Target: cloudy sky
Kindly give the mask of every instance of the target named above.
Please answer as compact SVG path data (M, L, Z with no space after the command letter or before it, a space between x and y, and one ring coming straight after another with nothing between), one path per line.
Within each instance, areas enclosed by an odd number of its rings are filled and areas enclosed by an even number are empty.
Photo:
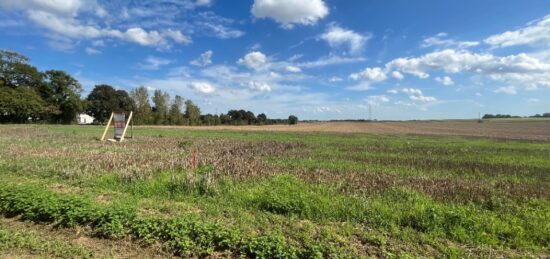
M139 0L135 1L69 0L0 0L0 48L14 50L30 57L32 63L42 69L64 69L80 81L88 93L95 84L106 83L127 91L141 85L196 101L204 112L218 113L233 109L245 109L279 118L294 114L301 119L355 119L368 118L368 106L372 107L373 117L379 119L420 119L475 118L480 113L502 113L522 115L550 112L550 2L546 0L464 0L460 1L424 0L339 0Z

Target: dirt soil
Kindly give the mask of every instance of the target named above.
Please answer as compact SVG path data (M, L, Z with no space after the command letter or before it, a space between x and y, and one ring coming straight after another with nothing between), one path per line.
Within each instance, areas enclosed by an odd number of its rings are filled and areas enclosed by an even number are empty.
M310 132L354 133L395 134L461 136L483 137L509 139L536 140L550 140L550 120L540 119L518 119L516 120L487 120L482 123L472 120L427 121L385 122L324 122L302 123L295 125L239 126L231 126L227 125L217 126L160 126L163 127L173 127L187 129L216 130L266 131Z

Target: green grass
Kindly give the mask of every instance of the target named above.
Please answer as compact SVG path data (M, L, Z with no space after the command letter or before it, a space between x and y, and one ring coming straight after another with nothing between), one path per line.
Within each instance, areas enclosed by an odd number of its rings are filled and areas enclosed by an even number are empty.
M95 139L101 132L101 127L39 126L0 126L0 174L0 213L32 221L54 223L61 227L88 226L98 236L115 240L129 238L149 244L161 244L166 250L182 256L226 255L256 257L402 257L433 256L437 257L548 256L550 251L550 142L511 141L475 138L349 134L290 133L186 130L140 128L135 131L137 138L122 144L99 143ZM194 174L187 163L191 147L198 148L199 167Z
M0 226L0 253L10 253L15 254L26 253L40 256L46 258L92 258L94 254L91 250L75 245L63 242L58 240L46 238L35 232L22 230L14 230L8 229L1 225Z

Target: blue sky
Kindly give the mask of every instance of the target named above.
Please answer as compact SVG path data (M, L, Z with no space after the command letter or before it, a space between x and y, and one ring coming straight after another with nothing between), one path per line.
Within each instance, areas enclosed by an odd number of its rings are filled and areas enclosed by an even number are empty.
M546 0L465 0L461 1L419 0L354 1L348 0L252 0L246 1L212 0L107 1L95 0L0 0L0 48L14 50L30 57L32 63L42 69L63 69L80 81L85 88L84 97L96 84L105 83L127 90L143 85L151 89L160 89L196 102L205 113L225 112L229 109L246 109L280 119L294 113L301 119L368 119L368 106L372 107L373 117L379 119L426 119L475 118L480 113L501 113L521 115L550 112L550 3Z

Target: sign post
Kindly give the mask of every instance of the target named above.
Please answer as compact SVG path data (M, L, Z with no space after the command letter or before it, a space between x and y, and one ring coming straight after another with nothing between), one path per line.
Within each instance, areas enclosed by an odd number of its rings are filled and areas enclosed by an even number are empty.
M109 128L111 124L111 122L113 122L114 130L114 139L108 139L108 141L117 142L121 142L123 141L129 125L130 125L130 121L132 120L133 112L130 112L127 122L125 117L125 113L117 113L113 112L111 115L109 120L104 131L101 141L104 141Z

